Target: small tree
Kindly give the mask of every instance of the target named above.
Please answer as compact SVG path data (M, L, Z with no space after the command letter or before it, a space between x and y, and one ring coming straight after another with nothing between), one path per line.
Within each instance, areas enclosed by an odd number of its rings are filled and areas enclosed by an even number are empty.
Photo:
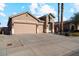
M71 21L74 25L75 24L77 30L77 27L79 23L79 11L77 14L76 12L72 18L71 16Z

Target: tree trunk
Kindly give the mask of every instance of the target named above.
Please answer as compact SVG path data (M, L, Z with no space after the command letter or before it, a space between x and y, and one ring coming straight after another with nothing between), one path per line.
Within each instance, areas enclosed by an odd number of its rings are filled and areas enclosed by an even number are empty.
M61 3L61 34L63 34L63 17L64 9L64 5L65 4Z
M58 31L60 31L60 3L58 3Z

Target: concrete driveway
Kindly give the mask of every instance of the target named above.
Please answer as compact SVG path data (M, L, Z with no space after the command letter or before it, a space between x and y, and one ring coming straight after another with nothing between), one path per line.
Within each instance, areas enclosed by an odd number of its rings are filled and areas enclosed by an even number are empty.
M0 55L3 56L12 56L10 55L15 56L67 56L65 55L69 56L74 55L79 55L79 37L69 37L57 35L51 34L26 34L24 35L11 35L9 36L5 35L7 36L1 35L0 36Z

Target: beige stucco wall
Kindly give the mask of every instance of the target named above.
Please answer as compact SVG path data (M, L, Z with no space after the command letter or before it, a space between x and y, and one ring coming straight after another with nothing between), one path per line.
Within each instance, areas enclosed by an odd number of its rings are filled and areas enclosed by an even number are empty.
M31 16L27 14L22 14L22 15L12 18L12 24L13 22L12 30L12 34L30 34L43 33L43 23L40 23L35 19ZM38 24L38 28L37 26Z
M27 23L25 22L30 23L38 23L38 21L29 15L27 14L22 14L22 15L12 18L12 22L22 22Z

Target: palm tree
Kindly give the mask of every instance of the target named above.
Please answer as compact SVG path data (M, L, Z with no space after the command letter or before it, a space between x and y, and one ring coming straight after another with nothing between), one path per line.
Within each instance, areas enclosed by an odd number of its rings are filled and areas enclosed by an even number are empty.
M61 3L61 34L63 34L63 20L64 8L64 3Z
M58 26L59 24L58 28L58 32L60 29L60 3L58 3Z

